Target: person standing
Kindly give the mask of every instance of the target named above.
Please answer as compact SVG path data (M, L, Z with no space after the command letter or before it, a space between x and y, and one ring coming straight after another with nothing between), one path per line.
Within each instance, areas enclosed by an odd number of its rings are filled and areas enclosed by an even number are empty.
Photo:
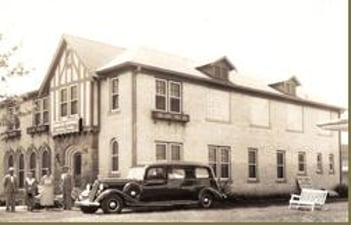
M47 209L53 206L54 204L54 187L53 182L54 184L54 179L49 168L48 170L47 168L46 173L42 178L40 184L41 184L40 203L43 206Z
M36 180L32 171L29 171L25 180L25 188L27 200L27 210L29 211L33 211L34 203L34 198L37 193L37 180Z
M11 207L11 212L15 212L15 196L18 190L18 183L17 178L14 174L14 169L15 168L11 167L8 169L8 173L9 174L5 175L3 182L4 190L6 197L6 211L9 212Z
M69 172L69 168L68 166L64 166L62 169L61 182L61 186L63 194L63 198L64 210L71 210L72 206L72 199L71 195L72 191L72 177L70 173Z

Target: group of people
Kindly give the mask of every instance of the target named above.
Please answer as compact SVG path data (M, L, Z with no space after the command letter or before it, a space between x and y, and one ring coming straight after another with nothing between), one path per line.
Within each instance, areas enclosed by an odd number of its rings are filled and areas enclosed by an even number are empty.
M35 174L31 171L27 175L24 182L24 186L26 198L27 208L28 211L33 211L35 204L36 195L40 200L40 205L48 209L54 206L54 201L55 197L54 190L54 178L50 170L51 169L47 169L45 174L39 181L35 178ZM4 192L6 196L6 212L15 212L16 200L16 195L18 192L18 180L13 167L9 167L8 171L3 180ZM72 177L69 172L69 167L65 165L62 169L62 173L60 179L60 185L63 196L63 208L66 210L71 210L72 206L72 201L71 194L73 186Z

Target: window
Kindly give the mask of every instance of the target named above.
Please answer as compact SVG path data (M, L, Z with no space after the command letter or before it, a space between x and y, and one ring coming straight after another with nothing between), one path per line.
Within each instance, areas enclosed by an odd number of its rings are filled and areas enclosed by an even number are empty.
M213 66L214 70L214 76L218 78L225 79L227 78L228 74L228 69L227 69L222 66L215 65Z
M209 164L212 168L216 176L217 177L227 179L231 178L230 177L230 149L229 147L221 146L214 146L210 145L208 154L209 160Z
M19 110L20 110L18 106L7 107L7 120L8 118L7 129L10 130L16 130L20 128L20 121L18 113L19 115Z
M185 177L185 170L180 168L171 168L173 169L169 169L168 172L168 178L171 179L184 179Z
M156 159L157 161L161 160L165 160L167 159L166 156L166 152L167 144L163 143L157 143L156 146Z
M48 150L45 150L42 155L42 170L41 174L42 176L45 175L47 170L50 169L51 165L51 161L50 154Z
M159 161L163 161L161 160L168 161L178 161L182 160L182 144L178 143L159 142L157 143L156 144L156 160Z
M78 96L77 85L75 85L70 87L70 114L73 115L78 114Z
M167 111L167 105L166 101L167 95L167 81L163 80L156 80L156 109L159 110L163 111Z
M210 174L208 169L204 168L196 168L195 171L195 177L198 178L210 178Z
M298 173L302 174L306 174L306 157L305 152L299 152L298 155Z
M168 83L170 84L170 100L169 98L170 106L170 111L173 112L180 113L181 111L181 104L180 106L181 98L181 87L180 83L170 81L172 82Z
M277 151L277 179L280 180L284 180L286 178L285 175L286 174L285 171L285 152L283 151Z
M181 94L181 84L180 82L170 81L160 79L156 79L156 91L155 102L156 110L164 111L168 111L174 113L180 113L182 109L181 108L181 101L182 103Z
M63 117L67 116L68 113L67 106L68 108L67 103L67 89L61 89L60 94L60 113L61 117Z
M298 105L288 104L287 105L287 130L292 131L303 132L303 125L304 127L303 118L303 107Z
M226 91L209 88L207 89L206 102L206 119L213 121L218 121L229 122L230 120L230 94Z
M270 126L270 101L267 99L260 98L256 97L251 97L249 98L250 106L250 123L252 126L269 128Z
M335 173L334 162L334 155L333 154L329 154L329 174L334 174Z
M111 168L112 172L115 172L119 170L119 149L118 142L115 140L113 140L112 143L112 163Z
M257 180L257 149L253 148L249 148L248 153L248 176L249 180Z
M322 153L318 153L317 156L317 168L316 172L321 174L323 173L322 158Z
M160 179L166 179L166 176L165 169L161 167L152 167L154 168L149 168L146 174L146 178L147 180Z
M112 111L118 109L119 107L119 80L117 78L113 78L111 81L111 109Z
M14 164L13 155L9 155L7 162L8 166L9 167L6 169L10 169L9 168L14 166Z
M34 125L36 126L40 124L41 122L41 102L40 100L36 100L34 103Z
M43 124L48 124L49 122L49 107L48 98L44 98L42 99L43 113Z
M24 156L23 154L20 154L18 164L18 174L19 180L18 178L19 182L19 188L23 188L24 186L25 173Z
M48 98L44 98L42 99L38 99L34 101L34 112L33 125L36 126L43 124L47 124L49 123L49 119Z
M36 176L36 155L33 151L33 153L31 153L29 160L29 171L31 171L32 172L34 177Z

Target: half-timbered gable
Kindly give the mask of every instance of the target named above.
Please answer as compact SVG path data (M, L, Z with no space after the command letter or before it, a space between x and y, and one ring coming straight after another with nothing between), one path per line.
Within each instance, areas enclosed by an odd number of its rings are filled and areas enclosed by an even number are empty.
M51 103L51 113L51 132L53 136L63 134L79 132L83 130L89 131L98 129L98 84L94 77L96 68L100 66L123 50L115 47L97 42L64 35L60 43L52 63L49 68L48 73L40 89L40 95L49 95Z

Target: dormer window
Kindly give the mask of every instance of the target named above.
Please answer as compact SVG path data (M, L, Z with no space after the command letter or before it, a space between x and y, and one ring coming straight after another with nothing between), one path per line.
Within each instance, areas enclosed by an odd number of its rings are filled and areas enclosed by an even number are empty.
M213 62L203 65L200 66L195 69L197 69L203 73L213 78L223 80L228 80L228 76L230 71L232 70L236 70L236 69L226 57L222 57L222 58Z
M284 81L274 83L269 85L270 86L276 90L282 93L293 96L296 96L296 89L300 84L300 83L295 76L293 76L289 79Z

